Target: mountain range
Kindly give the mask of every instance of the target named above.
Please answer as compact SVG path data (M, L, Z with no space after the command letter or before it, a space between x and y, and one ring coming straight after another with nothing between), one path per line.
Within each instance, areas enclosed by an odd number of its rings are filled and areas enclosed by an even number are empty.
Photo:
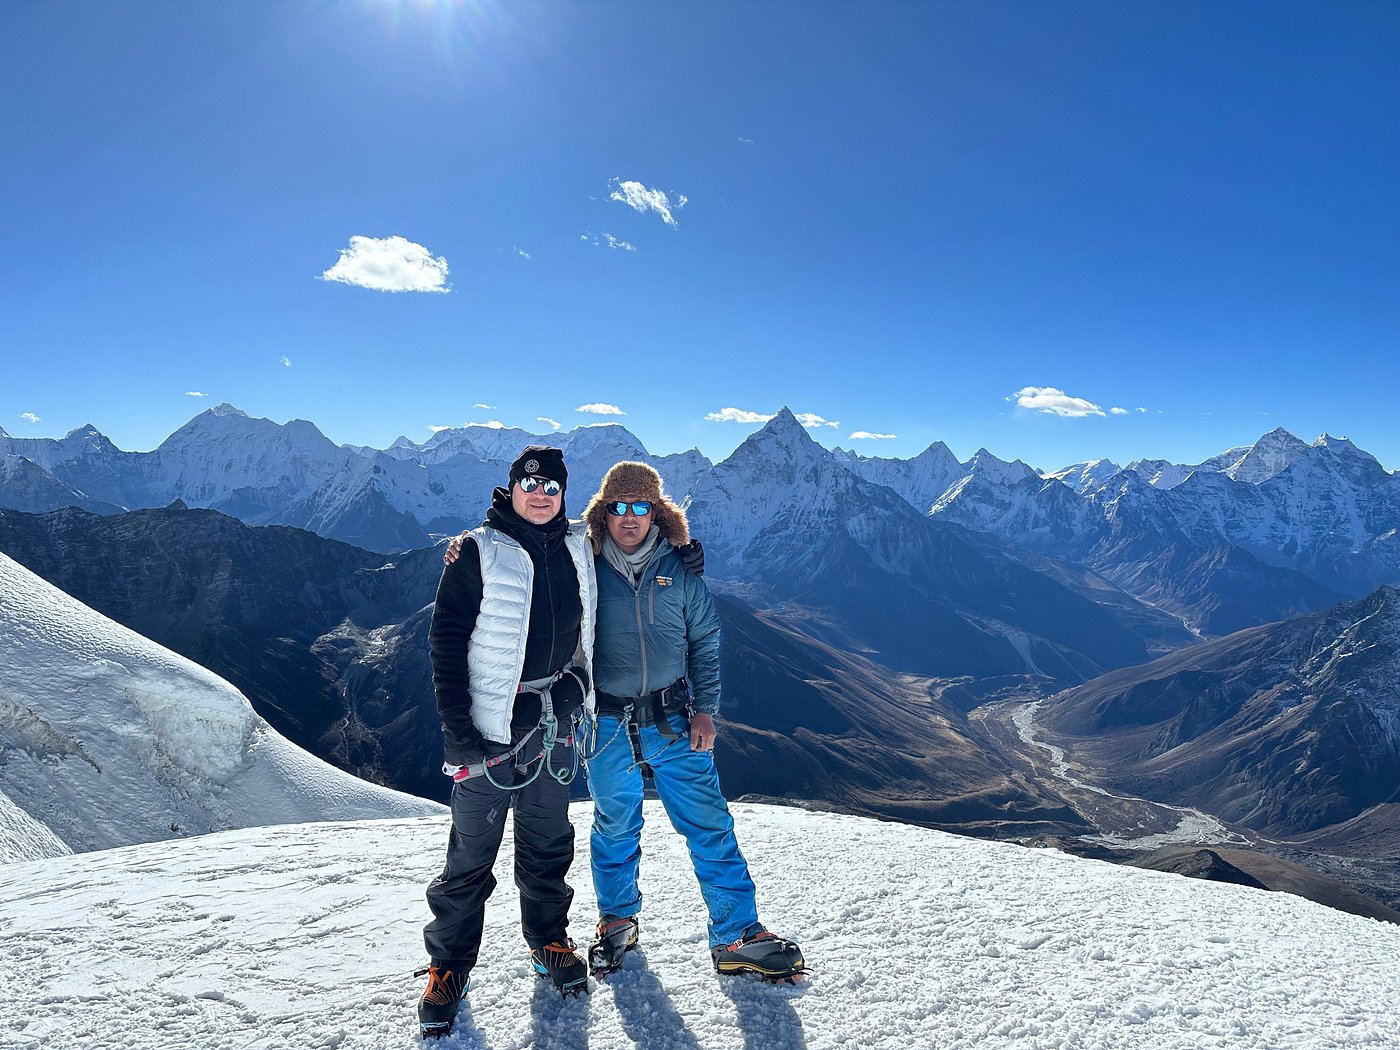
M1125 792L1124 813L1154 801L1197 806L1259 836L1305 835L1310 847L1344 853L1363 840L1400 866L1395 813L1375 792L1394 789L1389 755L1378 745L1356 769L1356 732L1382 725L1395 695L1380 676L1368 714L1281 720L1264 736L1250 729L1263 714L1229 715L1212 732L1188 733L1219 698L1181 677L1166 691L1191 707L1153 730L1176 742L1159 755L1121 726L1088 727L1083 698L1238 645L1230 682L1312 674L1290 631L1350 598L1383 603L1399 578L1397 477L1349 442L1325 436L1310 446L1280 430L1200 464L1091 462L1048 475L980 450L964 465L941 443L910 460L870 459L820 447L785 408L717 465L695 452L654 458L620 425L549 435L470 426L376 450L334 445L307 422L278 425L223 405L195 418L152 453L122 453L91 427L55 440L1 438L0 530L0 549L93 607L229 678L280 733L356 775L429 797L444 797L425 640L440 559L429 538L475 522L521 446L548 442L566 448L574 513L617 458L654 463L706 545L707 571L724 619L725 739L716 757L728 791L1007 837L1093 833L1094 807L985 727L988 705L1045 699L1038 725L1097 777ZM1321 677L1316 696L1333 702L1341 679Z

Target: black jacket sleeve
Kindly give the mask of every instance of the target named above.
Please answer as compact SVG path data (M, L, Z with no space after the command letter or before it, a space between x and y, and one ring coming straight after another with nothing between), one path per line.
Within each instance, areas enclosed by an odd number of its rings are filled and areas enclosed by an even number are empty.
M483 591L479 555L474 538L463 541L460 557L444 569L436 597L429 633L429 640L436 700L443 727L445 761L455 765L465 765L481 759L484 741L471 719L471 698L468 663L468 644L480 611Z

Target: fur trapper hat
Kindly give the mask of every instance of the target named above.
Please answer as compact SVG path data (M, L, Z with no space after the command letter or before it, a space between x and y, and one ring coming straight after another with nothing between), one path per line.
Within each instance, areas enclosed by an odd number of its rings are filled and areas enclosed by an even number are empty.
M583 515L595 553L601 552L603 540L607 535L607 504L616 501L649 501L652 505L651 518L663 537L674 546L683 546L689 542L688 524L683 510L662 493L662 480L657 471L645 463L626 461L613 465L604 477L600 488L589 503Z

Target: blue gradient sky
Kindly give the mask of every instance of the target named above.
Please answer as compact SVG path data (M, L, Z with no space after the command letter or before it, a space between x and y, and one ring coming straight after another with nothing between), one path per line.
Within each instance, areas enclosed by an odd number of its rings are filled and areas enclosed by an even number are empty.
M1400 7L1392 3L709 3L525 3L520 0L177 3L15 0L0 7L0 207L3 211L0 425L15 436L56 435L91 421L125 449L149 449L196 412L226 400L257 416L312 419L335 441L384 446L400 433L422 441L433 427L494 419L538 430L614 418L659 453L695 446L721 458L757 425L705 419L726 406L765 415L784 405L840 424L812 430L821 443L908 457L941 438L964 460L980 447L1048 469L1088 457L1198 459L1282 425L1309 441L1323 431L1345 435L1400 468L1400 434L1392 421L1400 352ZM390 292L322 279L354 237L406 239L448 265L447 292ZM667 193L675 225L609 197L627 181ZM1064 391L1063 416L1016 406L1028 387ZM624 417L577 411L583 405L618 405Z

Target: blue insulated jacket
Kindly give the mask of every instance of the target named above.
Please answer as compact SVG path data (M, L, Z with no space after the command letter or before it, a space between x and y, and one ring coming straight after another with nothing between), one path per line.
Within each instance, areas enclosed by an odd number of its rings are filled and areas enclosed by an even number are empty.
M720 702L719 650L721 625L714 601L703 579L686 572L681 559L669 542L661 542L636 588L601 555L596 558L598 604L593 667L596 688L618 696L639 697L670 685L683 676L688 680L695 712L715 714Z

